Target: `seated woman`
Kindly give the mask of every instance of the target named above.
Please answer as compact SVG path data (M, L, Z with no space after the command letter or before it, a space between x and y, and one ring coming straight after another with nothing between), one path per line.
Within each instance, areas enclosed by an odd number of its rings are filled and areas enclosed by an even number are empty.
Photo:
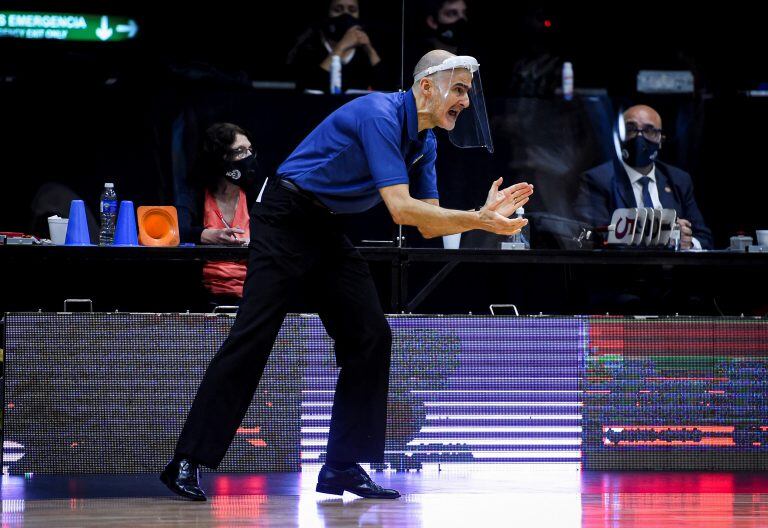
M256 153L245 130L231 123L216 123L207 129L191 180L193 191L187 200L179 200L177 207L182 241L200 244L230 245L243 246L248 244L250 239L249 210L255 199L255 185L260 182ZM246 269L245 261L207 261L203 267L203 283L211 305L239 305L242 295Z
M364 90L381 89L381 59L359 21L360 14L358 0L331 0L328 6L327 18L310 28L302 34L288 56L287 63L292 70L299 90L316 90L329 92L331 59L334 54L340 56L342 67L342 89L360 89Z

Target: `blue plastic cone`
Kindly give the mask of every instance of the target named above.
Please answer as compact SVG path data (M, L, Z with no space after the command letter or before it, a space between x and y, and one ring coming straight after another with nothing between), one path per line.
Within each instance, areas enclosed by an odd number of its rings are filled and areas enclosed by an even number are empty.
M120 204L114 239L114 246L139 246L138 240L136 217L134 210L134 206L132 201L121 201Z
M84 202L83 200L72 200L71 205L65 241L65 245L74 246L88 246L92 245L89 234Z

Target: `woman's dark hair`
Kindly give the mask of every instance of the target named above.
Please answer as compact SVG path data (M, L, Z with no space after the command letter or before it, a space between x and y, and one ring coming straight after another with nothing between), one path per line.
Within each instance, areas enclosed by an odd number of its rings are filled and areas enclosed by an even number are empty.
M215 123L206 130L200 148L193 173L193 181L198 187L214 192L223 176L224 165L231 155L231 147L235 140L238 133L250 138L250 134L242 128L232 123Z

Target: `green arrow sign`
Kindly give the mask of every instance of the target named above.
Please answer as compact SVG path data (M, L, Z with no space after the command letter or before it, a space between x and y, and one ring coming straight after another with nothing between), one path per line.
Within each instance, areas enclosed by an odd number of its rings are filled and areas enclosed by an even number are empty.
M139 28L135 21L126 17L122 17L107 15L30 12L0 11L0 37L45 40L90 41L120 41L134 38L138 32Z

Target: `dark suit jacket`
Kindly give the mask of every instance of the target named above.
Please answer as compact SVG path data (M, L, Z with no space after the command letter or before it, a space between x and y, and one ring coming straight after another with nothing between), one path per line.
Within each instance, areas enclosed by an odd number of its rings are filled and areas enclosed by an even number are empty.
M609 224L614 210L618 208L628 208L637 207L631 183L622 163L616 159L586 171L581 175L579 188L574 208L576 216L582 221L595 226L604 226ZM713 244L711 232L705 223L694 197L692 180L688 172L658 161L654 164L656 168L656 182L661 205L665 208L676 209L678 217L689 220L692 225L693 236L700 242L703 249L713 249Z

